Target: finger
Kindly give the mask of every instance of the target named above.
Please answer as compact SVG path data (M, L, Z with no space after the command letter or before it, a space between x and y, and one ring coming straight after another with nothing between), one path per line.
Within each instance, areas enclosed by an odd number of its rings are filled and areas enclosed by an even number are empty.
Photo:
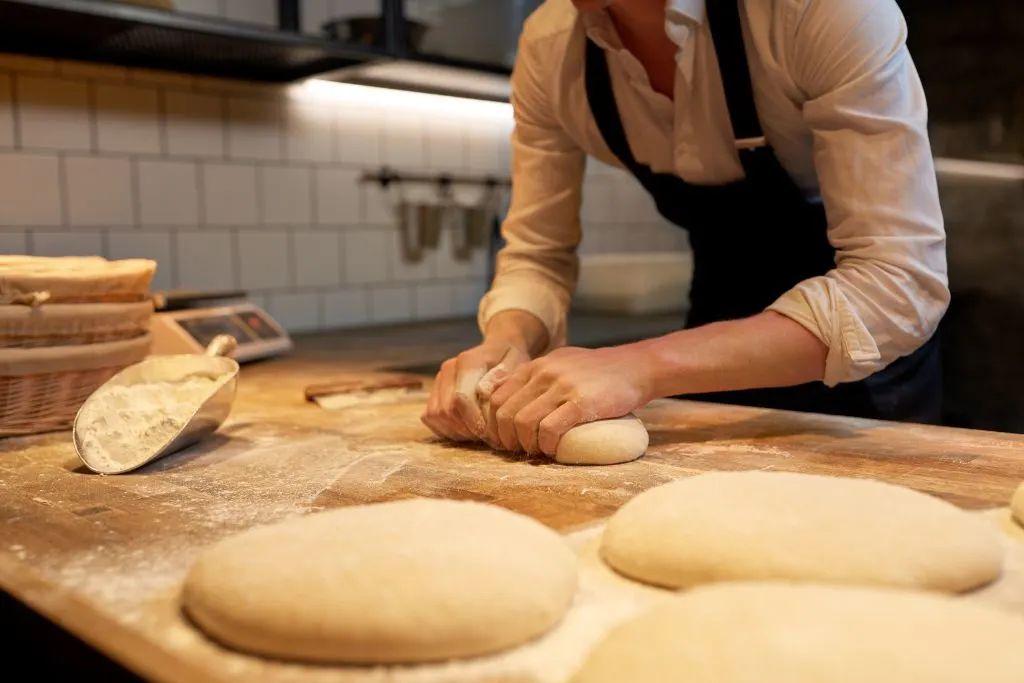
M480 381L477 389L481 399L488 400L497 388L502 385L517 368L529 361L528 356L518 349L510 348L499 363L489 370Z
M506 377L493 393L491 393L488 399L492 405L499 409L506 403L511 396L523 388L531 379L534 366L534 363L526 363L515 369L511 374Z
M476 367L458 372L455 383L455 388L453 396L453 407L454 417L466 431L481 439L486 432L486 421L477 398L477 387L485 371Z
M538 449L543 453L552 457L556 454L558 445L562 437L570 429L586 421L583 412L578 404L570 401L563 404L543 418L539 424L538 433Z
M445 363L441 367L435 379L429 395L426 408L424 412L421 416L421 421L438 436L445 438L448 436L448 431L444 425L443 421L440 417L441 409L441 394L443 386L443 377L449 364Z
M434 416L442 427L447 438L458 441L465 441L472 440L472 436L463 426L454 409L456 375L454 362L449 362L438 377L436 389L438 396L438 409Z
M511 395L497 410L495 415L499 440L501 445L505 450L516 451L519 443L515 420L516 415L526 406L541 396L546 392L546 388L537 382L530 382Z
M481 408L485 416L487 426L484 441L493 449L498 450L502 449L498 431L496 413L498 409L488 401L484 400L481 403Z
M541 453L538 444L540 423L560 407L561 401L550 391L545 393L519 410L513 420L519 444L527 454L534 455Z

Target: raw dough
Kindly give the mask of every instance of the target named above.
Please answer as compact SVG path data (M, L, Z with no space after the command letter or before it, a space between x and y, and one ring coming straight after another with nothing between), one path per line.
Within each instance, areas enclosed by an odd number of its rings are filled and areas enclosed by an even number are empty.
M567 612L577 587L577 556L558 533L527 517L484 503L415 499L339 509L248 531L222 541L204 553L189 571L182 598L186 613L210 636L240 650L279 658L325 662L370 663L422 662L479 655L518 646L551 630Z
M1024 526L1024 483L1022 483L1016 490L1011 500L1010 507L1012 517L1016 522L1022 526Z
M574 427L563 435L556 450L555 460L559 463L577 465L610 465L632 461L643 455L649 444L649 435L642 422L634 416L630 415L622 418L596 421Z
M910 591L766 582L722 584L694 589L617 628L600 642L571 683L640 683L670 681L681 683L746 683L754 681L776 681L788 683L852 683L856 682L933 683L1020 683L1024 678L1024 620L1014 614L958 598Z
M656 487L631 499L611 517L602 540L602 556L614 569L631 578L664 587L679 588L715 581L758 579L790 579L852 584L900 586L959 592L987 584L1000 575L1003 558L998 533L980 519L940 499L902 487L871 480L776 472L751 471L701 474Z

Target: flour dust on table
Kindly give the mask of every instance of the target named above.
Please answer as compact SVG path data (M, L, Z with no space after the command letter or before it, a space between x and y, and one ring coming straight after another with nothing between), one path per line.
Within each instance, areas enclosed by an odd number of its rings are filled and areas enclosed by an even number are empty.
M1024 669L1024 619L1001 609L945 595L898 589L769 582L728 583L695 588L612 630L594 649L571 683L658 683L669 680L690 683L743 683L766 680L800 683L900 682L929 683L1020 683Z
M574 551L559 534L531 518L483 503L430 499L413 499L345 508L250 530L223 540L204 553L190 569L182 594L183 609L204 632L226 645L245 652L296 661L371 664L428 662L470 657L502 651L536 639L554 628L568 611L578 588L578 562Z
M796 580L927 589L948 592L964 592L992 582L1001 574L1003 553L998 532L982 520L941 499L903 487L872 480L756 470L699 474L650 489L630 500L611 517L602 539L601 556L618 572L636 580L673 589L720 581L757 580Z

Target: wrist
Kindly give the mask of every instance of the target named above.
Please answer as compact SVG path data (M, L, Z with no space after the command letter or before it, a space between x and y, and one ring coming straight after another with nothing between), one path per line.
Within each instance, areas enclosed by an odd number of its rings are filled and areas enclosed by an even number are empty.
M622 379L628 383L630 387L639 393L642 405L671 394L662 393L665 389L663 370L651 339L642 341L605 348L603 351L615 354L608 359L609 364L622 368L624 372Z
M634 344L638 367L646 387L647 401L680 395L686 392L679 379L679 370L677 366L678 352L678 333L673 333L672 340L667 336L645 340Z
M525 311L514 309L499 312L488 321L484 334L484 343L503 343L518 348L531 358L538 356L546 349L549 337L545 326L536 316Z

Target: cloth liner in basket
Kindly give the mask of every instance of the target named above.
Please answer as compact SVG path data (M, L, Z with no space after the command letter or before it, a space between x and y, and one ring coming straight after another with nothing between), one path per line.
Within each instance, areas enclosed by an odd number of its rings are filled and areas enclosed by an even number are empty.
M150 288L156 268L156 262L144 259L130 259L109 261L100 257L77 257L55 258L20 256L0 256L0 305L12 304L38 306L47 303L108 303L145 301L150 295Z

